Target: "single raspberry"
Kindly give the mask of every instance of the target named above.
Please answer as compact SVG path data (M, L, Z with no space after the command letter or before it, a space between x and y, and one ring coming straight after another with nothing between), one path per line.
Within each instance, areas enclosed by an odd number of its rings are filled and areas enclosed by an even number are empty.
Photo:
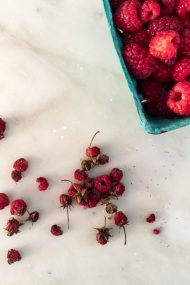
M98 162L100 165L104 165L109 162L109 156L108 156L104 154L102 155L100 155L99 159L98 157Z
M176 10L180 18L184 19L189 18L190 6L190 0L179 0L177 4Z
M111 5L114 10L118 8L121 4L125 2L127 0L111 0Z
M20 261L22 257L21 256L21 255L18 251L14 249L10 249L9 251L8 249L7 256L7 260L8 264L13 264L15 262Z
M182 116L190 116L190 83L184 82L180 82L176 84L170 92L169 90L169 97L167 101L167 106L175 113Z
M111 238L110 232L111 228L107 228L106 225L106 217L105 219L105 223L103 227L101 228L94 228L98 231L96 235L96 239L99 244L103 245L107 244L107 241L108 243L110 236Z
M107 203L106 204L105 210L107 212L105 213L112 214L116 213L118 208L115 204L109 202Z
M16 199L18 200L14 200L11 204L10 207L10 211L12 215L23 216L25 213L27 209L27 206L24 200L20 199Z
M28 166L28 161L26 159L22 158L21 158L17 160L16 160L13 165L13 168L18 171L23 172L25 172L27 170Z
M79 181L83 181L87 179L88 177L88 176L84 170L77 169L74 173L74 178Z
M86 197L87 204L86 207L91 208L96 207L100 200L100 198L96 193L90 192L89 192Z
M10 236L11 236L18 233L19 231L20 226L22 225L19 221L14 218L10 219L7 221L7 222L5 230L7 231L7 235Z
M53 235L55 236L59 236L63 234L63 232L60 226L59 226L55 224L56 225L52 225L51 228L51 230L50 230Z
M139 9L140 5L139 1L137 0L127 0L122 4L120 5L113 15L113 17L114 23L116 28L124 32L133 32L139 30L141 30L142 26L142 24L138 17L137 10Z
M145 2L143 2L139 12L140 16L142 22L145 23L152 21L157 18L159 17L160 13L160 7L157 1L153 0L145 0Z
M161 0L162 3L161 8L162 14L163 16L167 16L171 15L174 11L176 6L176 0Z
M156 218L155 214L153 213L149 215L146 219L146 220L148 223L152 223L155 222Z
M120 182L121 178L122 180L123 175L123 171L118 168L113 168L111 171L110 176L112 181L116 182Z
M88 202L84 199L85 198L80 195L76 195L78 196L75 196L75 201L78 205L88 208Z
M26 221L30 221L32 224L36 222L37 222L37 221L39 218L39 212L35 211L30 213L29 214L29 215Z
M4 133L6 129L6 123L1 117L0 120L0 140L4 138Z
M124 242L124 245L126 245L126 234L125 225L129 224L128 223L128 219L126 215L121 211L117 212L114 215L114 223L121 228L122 226L124 233L125 238Z
M109 191L111 188L111 180L109 176L107 175L101 175L103 176L96 177L94 183L95 189L99 191L100 192L104 193L109 192Z
M11 172L11 178L16 182L20 181L22 178L22 173L20 171L14 170Z
M155 80L161 83L166 83L171 81L171 67L163 63L159 62L157 62L157 69L153 72L151 76L153 80Z
M184 29L180 35L181 41L179 51L179 53L187 56L190 56L190 30L189 28L185 28L187 29Z
M91 158L92 157L97 157L100 153L100 148L96 147L97 146L92 147L92 144L94 139L99 132L98 130L93 136L91 140L90 144L88 148L86 148L86 156Z
M68 230L69 228L69 210L71 210L72 204L72 197L68 195L64 194L61 194L59 198L59 202L60 202L62 208L64 209L66 208L67 212L67 216Z
M87 178L84 182L83 186L85 189L92 190L94 186L94 179L92 178Z
M171 76L172 74L172 79L176 82L180 82L185 80L189 81L188 80L190 73L190 58L186 57L185 58L179 59L175 65L173 66Z
M151 36L155 36L158 32L172 30L176 32L178 32L182 31L183 27L181 20L174 16L162 16L164 17L159 17L159 18L154 20L154 21L150 23L147 30L148 32Z
M133 76L135 78L139 79L143 79L149 77L156 68L156 61L150 54L148 50L149 49L144 48L138 44L134 43L135 44L130 44L125 46L123 50L123 57L127 67L129 71Z
M154 235L158 235L160 232L160 230L158 229L153 229L153 233Z
M36 182L40 184L38 184L38 189L39 191L43 191L47 190L47 189L49 186L48 180L44 177L40 177L36 179Z
M177 33L173 31L163 31L165 32L160 32L156 34L156 36L151 39L149 46L149 50L151 55L157 58L162 59L171 59L176 57L178 48L180 43L180 39L178 33Z
M112 189L113 196L114 195L117 197L122 196L123 192L124 194L125 188L125 187L123 183L119 182L120 183L115 184Z
M7 195L3 193L0 193L0 210L4 209L5 207L9 205L9 199Z
M132 33L123 33L122 36L123 41L124 45L127 44L135 43L139 44L144 47L147 47L149 44L150 40L150 36L146 30L142 30Z

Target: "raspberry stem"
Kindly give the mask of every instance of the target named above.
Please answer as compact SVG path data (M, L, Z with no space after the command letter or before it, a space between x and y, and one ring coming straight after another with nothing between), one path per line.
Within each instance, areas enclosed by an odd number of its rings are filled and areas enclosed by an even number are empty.
M126 241L127 241L126 237L126 233L125 226L121 227L123 228L125 240L124 238L124 245L126 245Z
M68 229L69 231L69 217L68 206L66 207L67 209L67 219Z
M100 134L100 131L97 131L93 136L90 142L89 148L90 147L91 147L92 144L94 139L99 132Z

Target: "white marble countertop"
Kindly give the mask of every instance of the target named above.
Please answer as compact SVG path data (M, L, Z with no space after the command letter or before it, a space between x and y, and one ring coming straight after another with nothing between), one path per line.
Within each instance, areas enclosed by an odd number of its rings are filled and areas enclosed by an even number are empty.
M189 146L190 132L188 127L158 136L148 135L140 127L135 107L122 73L112 44L101 1L73 0L0 0L0 115L8 121L7 137L0 142L0 190L9 194L11 199L25 198L31 210L39 210L42 218L33 227L25 225L20 234L8 238L3 231L6 221L10 216L8 207L1 212L0 227L1 234L0 249L0 281L2 285L55 285L59 284L70 285L161 285L190 285L190 200L189 181L190 153ZM96 243L93 228L102 224L103 211L100 207L86 211L75 206L71 214L71 230L66 230L66 217L58 206L57 197L68 188L59 181L61 177L68 178L72 176L72 171L79 166L79 161L90 138L96 130L102 131L96 141L110 156L110 164L106 166L107 171L116 165L124 170L127 190L123 200L117 204L128 214L130 222L127 228L128 245L123 247L123 235L114 231L115 235L107 246L101 246ZM13 160L24 156L30 161L30 168L21 182L16 185L10 178ZM11 248L17 248L22 252L23 260L10 266L6 262L6 251ZM161 234L155 237L151 232L153 226L145 223L144 219L150 212L156 212L158 217L155 225L161 227ZM35 177L48 176L51 185L50 190L41 193L36 190ZM62 225L65 234L57 239L49 233L49 227L55 223Z

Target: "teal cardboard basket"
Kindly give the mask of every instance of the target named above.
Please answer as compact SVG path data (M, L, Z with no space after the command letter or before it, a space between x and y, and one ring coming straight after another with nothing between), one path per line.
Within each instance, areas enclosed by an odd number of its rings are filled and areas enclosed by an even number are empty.
M112 13L110 2L109 0L103 0L104 7L112 37L116 51L118 55L123 71L129 87L130 89L135 102L136 106L140 119L141 126L143 127L146 132L153 134L160 134L164 132L170 131L178 128L186 126L190 124L190 117L185 117L187 118L182 117L178 117L170 119L160 118L154 118L150 117L145 113L141 102L142 102L142 94L138 93L137 88L137 84L135 80L131 78L131 77L127 69L123 59L121 50L122 48L122 42L119 34L116 30L113 24Z

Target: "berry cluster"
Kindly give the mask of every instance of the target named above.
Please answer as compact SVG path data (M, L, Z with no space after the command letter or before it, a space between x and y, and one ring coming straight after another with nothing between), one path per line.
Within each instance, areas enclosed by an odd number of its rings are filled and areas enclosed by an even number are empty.
M0 120L0 140L4 138L4 133L6 129L6 123L1 117Z
M190 116L190 22L189 20L190 0L145 0L141 1L137 0L111 0L113 12L113 19L115 26L119 31L123 40L123 57L127 67L132 76L138 80L144 98L142 102L146 113L150 116L156 116L168 118L172 118L175 116Z

